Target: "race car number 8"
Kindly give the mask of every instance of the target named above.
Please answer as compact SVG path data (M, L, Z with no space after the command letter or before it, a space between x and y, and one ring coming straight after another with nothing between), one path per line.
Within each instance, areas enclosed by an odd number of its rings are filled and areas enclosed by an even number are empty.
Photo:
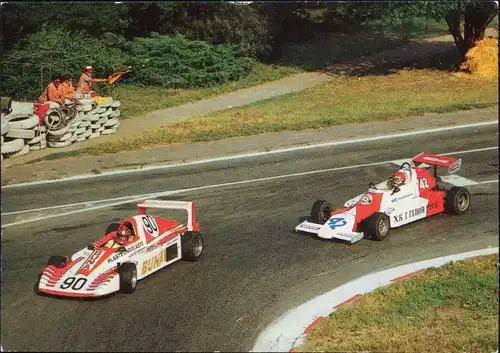
M143 216L142 219L144 226L145 230L152 236L154 237L158 236L158 226L155 219L151 216L149 215L145 215L147 216Z
M68 277L60 286L61 289L66 289L71 287L71 289L75 290L79 290L83 288L83 287L87 281L87 279L83 278L76 279L75 277Z

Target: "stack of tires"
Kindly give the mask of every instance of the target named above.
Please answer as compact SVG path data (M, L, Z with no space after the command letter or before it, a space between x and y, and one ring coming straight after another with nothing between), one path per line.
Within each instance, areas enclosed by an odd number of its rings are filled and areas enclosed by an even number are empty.
M27 154L31 150L39 150L46 147L46 127L40 125L39 117L34 114L34 103L12 102L12 111L8 114L2 114L1 119L1 150L2 158L8 158L15 157Z
M66 147L74 143L96 138L102 135L107 135L116 133L119 126L120 109L121 101L116 101L109 97L97 97L99 98L79 99L76 104L68 106L60 106L56 103L51 102L50 107L44 115L42 125L38 116L34 114L34 103L16 102L12 101L12 110L7 114L2 114L1 126L2 144L1 148L2 158L9 158L24 155L30 151L43 149L47 147L56 148Z
M93 139L98 137L101 135L107 135L116 133L119 126L119 120L120 112L119 108L121 104L120 101L115 101L111 98L110 98L97 102L93 99L83 99L79 100L80 105L78 108L80 111L80 117L76 125L79 129L79 133L82 133L82 128L86 126L85 135L81 135L80 140L76 139L79 142L85 139Z

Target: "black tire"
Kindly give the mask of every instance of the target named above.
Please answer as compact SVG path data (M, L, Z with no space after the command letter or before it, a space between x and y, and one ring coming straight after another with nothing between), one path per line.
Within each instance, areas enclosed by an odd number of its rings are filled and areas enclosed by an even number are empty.
M51 256L48 261L47 264L47 266L51 266L50 265L60 268L64 267L64 265L66 261L66 257L62 256Z
M119 275L120 289L121 292L127 294L132 294L135 290L137 286L137 269L134 263L125 263L120 266L118 271Z
M390 229L390 221L389 216L383 213L377 212L368 217L364 222L362 227L364 233L368 238L380 241L385 239Z
M311 221L314 223L323 224L330 218L330 214L332 210L332 206L328 201L322 200L319 200L315 201L311 209Z
M203 253L203 238L200 232L192 231L188 231L182 235L181 239L182 255L182 259L193 262L198 261L201 257Z
M446 193L444 205L445 211L450 214L454 214L459 215L465 213L468 209L470 205L470 193L466 188L462 187L451 187Z
M107 227L105 235L117 230L120 224L118 223L112 223Z

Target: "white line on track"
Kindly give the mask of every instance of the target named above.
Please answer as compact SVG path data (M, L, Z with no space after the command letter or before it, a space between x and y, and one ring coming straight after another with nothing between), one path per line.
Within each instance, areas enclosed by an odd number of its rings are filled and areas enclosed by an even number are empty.
M26 183L8 185L1 187L4 189L27 186L39 185L98 178L149 171L188 166L193 165L212 163L224 161L243 159L282 153L312 149L326 147L354 144L406 137L423 135L427 134L451 131L452 130L481 127L493 125L498 125L498 120L493 120L484 122L458 125L454 125L437 128L385 135L329 142L279 149L267 151L241 154L234 155L181 163L147 167L139 169L131 169L111 171L99 174L82 175L65 178L50 180L44 180Z
M231 186L262 182L294 177L310 175L366 167L394 163L394 161L390 161L386 161L362 164L350 166L332 168L312 171L266 177L239 181L208 185L191 188L172 190L161 192L128 196L124 197L105 200L93 201L57 206L52 206L45 208L40 208L31 210L19 211L8 213L2 213L3 216L22 213L31 212L88 204L97 203L108 201L117 201L111 203L75 210L31 218L11 223L2 224L1 229L12 226L25 224L79 213L98 210L133 202L140 201L144 199L162 197L187 192ZM485 148L453 152L438 154L441 155L453 155L487 151L491 150L498 149L498 146ZM499 180L490 180L485 182L474 182L473 180L471 185L487 183L495 183Z
M147 197L151 197L151 195L155 195L158 193L147 193L143 194L132 195L106 199L59 205L40 208L1 213L3 216L35 212L61 208L68 208L80 206L90 207L91 208L93 204L107 202L114 205L114 201L125 201L118 204L130 202L139 199ZM309 172L304 173L318 173L355 168L385 164L390 163L400 165L406 161L411 161L411 157L406 159L403 159L365 164L327 169ZM490 147L452 152L440 154L444 156L446 155L465 154L488 151L498 149L498 145L494 147ZM297 173L293 174L270 177L271 178L278 178L305 175L302 173ZM267 178L262 178L260 179L251 179L250 182L265 180ZM219 185L227 185L225 184L216 184ZM237 184L241 182L233 182ZM174 191L179 191L177 190L171 190ZM185 189L178 189L183 190Z

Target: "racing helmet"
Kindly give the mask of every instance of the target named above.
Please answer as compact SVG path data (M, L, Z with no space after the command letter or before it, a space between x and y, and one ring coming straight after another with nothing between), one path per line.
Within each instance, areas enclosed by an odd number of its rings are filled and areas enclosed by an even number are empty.
M404 172L400 171L396 171L391 177L388 181L388 187L389 187L393 188L398 187L404 184L406 180L406 176Z
M116 234L116 242L121 245L124 245L127 241L129 237L133 235L133 233L131 227L126 224L123 224L118 227Z

